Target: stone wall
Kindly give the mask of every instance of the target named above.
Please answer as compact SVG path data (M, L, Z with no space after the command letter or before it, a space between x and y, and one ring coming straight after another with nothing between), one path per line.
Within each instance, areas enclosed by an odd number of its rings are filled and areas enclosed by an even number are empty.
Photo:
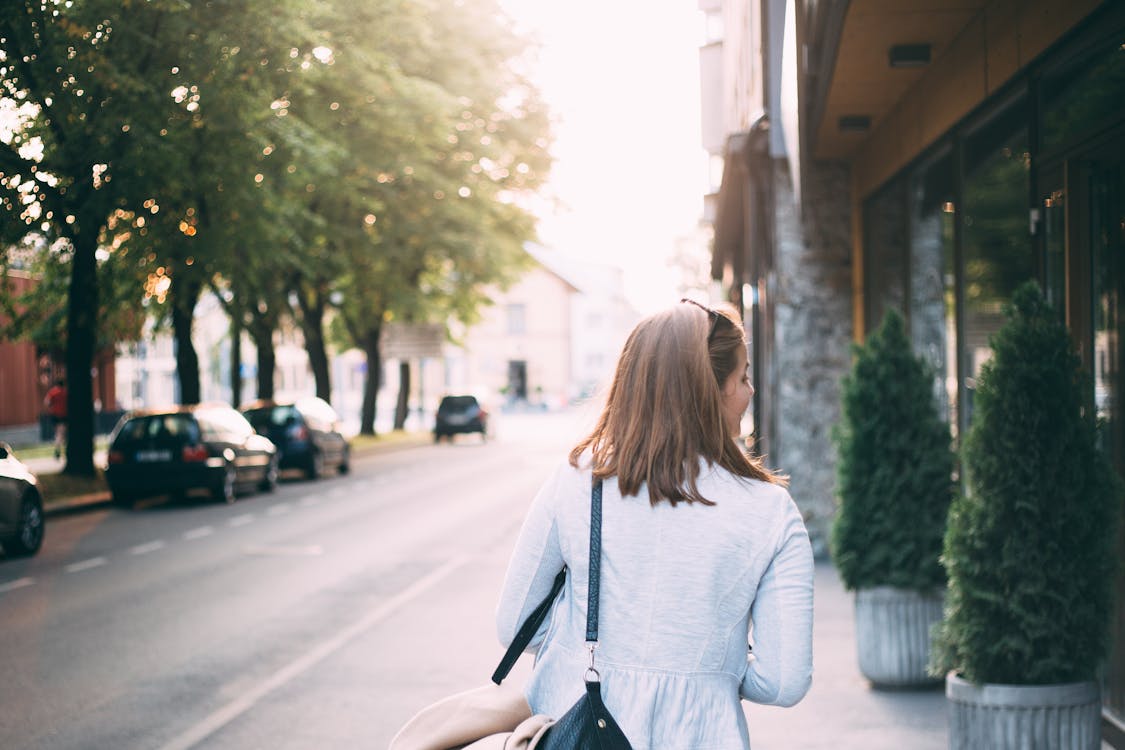
M777 400L777 433L771 444L769 463L790 475L790 492L805 516L816 553L821 556L827 553L827 538L835 508L835 451L831 441L831 429L840 417L840 381L850 365L852 329L850 178L846 163L810 163L803 187L804 212L794 201L788 168L783 160L774 163L775 227L775 324L771 395Z

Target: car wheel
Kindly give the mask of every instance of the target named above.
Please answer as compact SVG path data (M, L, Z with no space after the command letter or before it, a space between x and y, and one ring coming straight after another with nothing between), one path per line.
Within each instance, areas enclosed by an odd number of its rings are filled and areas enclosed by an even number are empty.
M34 555L40 548L44 537L44 518L41 500L35 492L27 492L22 500L15 535L3 541L4 553L14 557L21 557Z
M307 478L311 480L316 479L324 475L324 471L325 467L323 453L319 450L314 449L311 453L306 469Z
M259 486L262 492L269 493L274 492L278 484L279 470L279 459L276 453L270 458L265 477L263 478L262 482Z
M346 445L342 453L341 461L338 467L338 473L342 475L348 474L350 470L350 448Z
M236 475L234 466L228 462L224 468L221 482L213 489L212 494L215 500L229 504L235 503L235 489Z

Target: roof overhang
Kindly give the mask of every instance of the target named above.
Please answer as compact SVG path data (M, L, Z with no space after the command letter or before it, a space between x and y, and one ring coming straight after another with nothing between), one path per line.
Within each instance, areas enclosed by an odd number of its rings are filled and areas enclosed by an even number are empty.
M851 0L847 2L816 3L817 11L808 19L810 39L808 144L814 159L848 159L917 82L988 3L984 0Z

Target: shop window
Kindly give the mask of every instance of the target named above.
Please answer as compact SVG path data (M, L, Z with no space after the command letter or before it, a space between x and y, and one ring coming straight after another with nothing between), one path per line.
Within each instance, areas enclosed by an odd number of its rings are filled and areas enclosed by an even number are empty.
M955 431L958 384L956 352L956 319L954 253L954 166L951 151L947 151L916 169L910 179L910 334L915 350L931 367L935 375L934 395L943 416Z
M906 204L903 195L902 180L895 180L867 201L864 210L865 324L866 332L877 329L887 309L894 309L907 316L905 285L908 259L907 239Z
M1030 230L1029 207L1029 155L1026 106L1021 100L972 133L965 141L964 154L963 210L958 214L962 224L963 254L964 334L961 344L965 365L964 404L965 414L960 415L961 427L966 427L972 419L972 395L982 367L991 355L989 340L1004 322L1003 308L1016 288L1028 279L1038 278L1038 268Z
M1125 407L1122 400L1125 395L1125 161L1105 162L1090 175L1090 233L1092 241L1093 347L1094 403L1100 441L1103 449L1112 459L1119 473L1125 474ZM1103 696L1107 707L1119 716L1125 716L1125 641L1118 635L1106 670ZM1125 607L1118 607L1114 632L1122 633L1125 626ZM1118 576L1118 597L1125 597L1125 576ZM1125 553L1125 528L1117 541Z
M1076 59L1044 76L1042 90L1043 123L1042 138L1044 149L1048 150L1067 145L1125 117L1125 110L1121 104L1125 96L1125 38L1119 38L1113 44Z

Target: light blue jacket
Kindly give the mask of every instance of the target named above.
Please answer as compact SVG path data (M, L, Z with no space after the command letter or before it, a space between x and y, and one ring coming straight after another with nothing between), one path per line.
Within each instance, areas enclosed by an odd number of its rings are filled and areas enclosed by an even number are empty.
M750 743L740 699L785 707L797 703L811 686L813 559L806 529L789 492L777 485L741 478L701 462L700 491L717 505L649 503L645 488L638 497L622 498L615 479L604 482L599 643L595 656L605 702L636 750L746 750ZM498 635L506 647L529 612L548 594L555 575L565 565L570 571L544 631L532 643L537 662L525 693L534 712L559 717L581 696L589 654L585 645L591 472L562 464L546 482L533 501L510 562L497 613Z

